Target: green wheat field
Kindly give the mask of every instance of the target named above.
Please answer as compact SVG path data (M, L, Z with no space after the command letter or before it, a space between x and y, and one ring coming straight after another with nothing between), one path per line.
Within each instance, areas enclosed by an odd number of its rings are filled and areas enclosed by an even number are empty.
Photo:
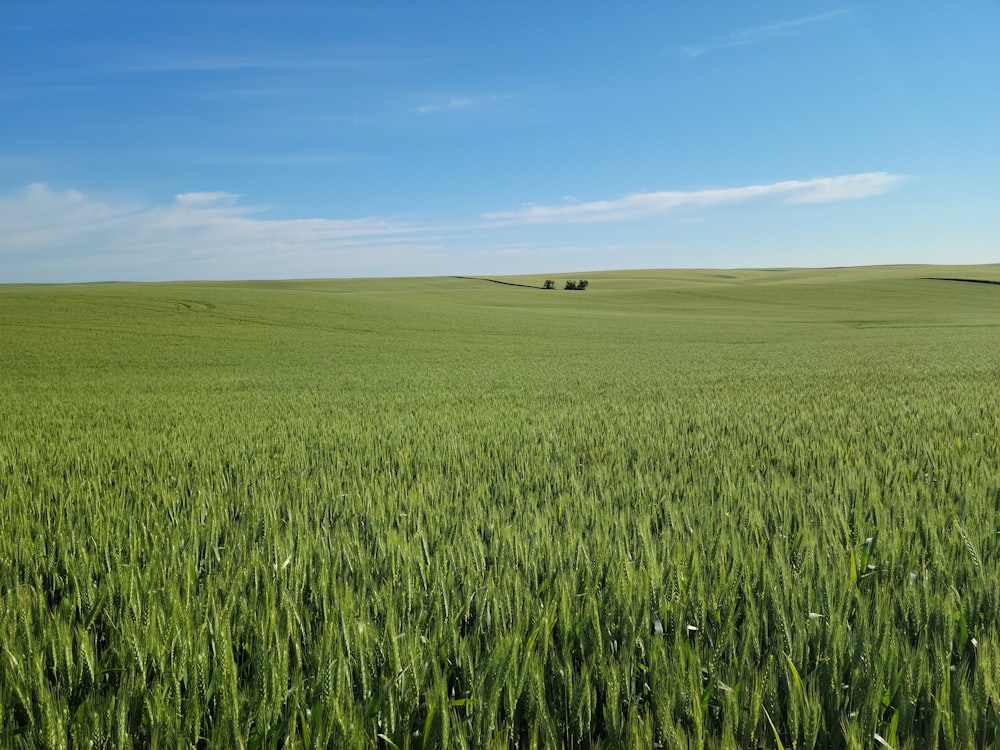
M897 266L816 270L628 271L554 276L556 290L451 278L0 287L0 747L217 748L989 748L1000 741L1000 285L926 278L1000 280L1000 267ZM587 291L563 291L564 280L586 277ZM541 287L546 276L503 279Z

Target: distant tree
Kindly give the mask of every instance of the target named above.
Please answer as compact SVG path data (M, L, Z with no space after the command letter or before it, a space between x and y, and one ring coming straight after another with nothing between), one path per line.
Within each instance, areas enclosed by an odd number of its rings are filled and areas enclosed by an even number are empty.
M575 282L571 280L567 280L565 286L565 290L575 290L578 288L576 282Z
M586 290L589 284L589 281L585 280L580 280L577 284L577 289L580 290Z
M546 289L553 289L555 285L553 280L549 279L544 282L543 288Z

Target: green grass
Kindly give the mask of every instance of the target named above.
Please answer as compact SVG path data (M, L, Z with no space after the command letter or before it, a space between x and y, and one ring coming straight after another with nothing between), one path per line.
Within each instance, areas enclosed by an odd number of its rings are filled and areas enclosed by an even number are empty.
M997 746L1000 721L1000 428L1000 286L925 280L927 276L1000 279L1000 267L912 267L825 270L633 271L509 278L521 284L556 280L553 292L450 278L324 281L0 287L0 740L3 747L813 747L900 748ZM589 278L587 292L561 292L565 278Z

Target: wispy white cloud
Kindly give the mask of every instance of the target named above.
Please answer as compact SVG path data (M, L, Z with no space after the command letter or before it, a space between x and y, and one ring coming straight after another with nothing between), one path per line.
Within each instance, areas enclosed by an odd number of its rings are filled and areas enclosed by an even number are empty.
M379 260L394 259L391 265L404 268L406 259L434 253L432 229L378 217L351 219L272 219L260 217L261 208L239 204L239 195L223 192L193 192L177 195L170 203L150 206L127 201L94 198L74 190L54 190L39 183L11 196L0 197L0 265L24 279L42 280L45 273L75 280L114 278L144 279L163 278L228 278L350 275L361 263L378 266Z
M297 49L243 52L224 52L172 49L126 49L87 52L76 65L55 64L44 69L14 72L0 80L0 102L14 102L42 97L83 94L117 90L136 76L183 75L203 85L189 85L178 91L188 98L216 100L220 99L317 98L330 95L330 76L351 75L364 71L403 66L411 67L427 61L402 50L356 49L305 51Z
M179 194L175 196L175 202L183 206L196 206L225 205L229 206L234 205L241 195L222 192L188 192L190 193Z
M467 108L474 104L474 99L467 97L454 97L446 101L426 104L417 107L416 111L421 114L427 114Z
M468 109L507 100L513 98L516 94L508 93L496 93L476 96L461 96L441 97L417 106L414 110L420 114L433 114Z
M330 88L325 86L276 85L272 86L251 85L204 86L190 92L193 98L212 101L223 100L243 100L247 101L271 99L316 98L330 95Z
M303 152L297 153L279 152L269 153L265 151L256 152L213 150L194 150L183 149L157 152L147 154L150 158L173 163L180 161L196 163L200 165L209 164L217 164L269 168L324 168L340 166L357 162L366 158L365 154L354 152Z
M120 73L183 73L272 70L300 70L353 69L415 62L407 53L378 49L347 49L332 53L324 52L312 55L295 52L278 51L273 53L232 53L200 52L187 50L133 51L123 51L96 68L101 72Z
M487 220L510 224L584 223L618 221L647 218L683 209L703 209L769 198L786 203L820 203L865 198L883 193L905 178L885 172L872 172L740 187L689 191L670 191L635 193L617 199L549 206L528 205L515 210L489 213L482 215Z
M789 35L804 28L844 18L853 12L853 8L840 8L824 13L763 25L729 34L725 39L715 42L681 47L680 52L691 59L705 54L723 49L756 44Z
M552 206L532 206L486 214L477 221L426 226L385 217L281 219L268 217L263 207L244 204L239 194L221 191L187 191L155 205L119 197L99 197L75 190L56 190L39 183L0 198L0 282L55 281L269 278L490 273L515 259L522 271L577 265L596 268L674 265L679 261L659 254L663 246L661 232L653 239L643 234L642 225L603 232L579 225L653 218L657 216L706 217L708 211L753 202L762 206L856 200L885 193L905 178L885 172L872 172L717 189L636 193L612 200L585 202L569 198ZM831 250L823 264L842 264L846 261ZM729 256L722 266L740 262Z

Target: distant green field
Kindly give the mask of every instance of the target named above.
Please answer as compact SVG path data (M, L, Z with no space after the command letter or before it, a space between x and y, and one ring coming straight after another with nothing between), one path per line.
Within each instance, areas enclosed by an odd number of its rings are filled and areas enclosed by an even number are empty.
M812 270L630 271L506 278L520 285L556 281L553 291L453 278L0 287L0 747L439 747L984 748L1000 744L1000 285L926 279L941 277L1000 281L997 265L953 268L908 266ZM590 280L585 292L562 291L566 278Z

